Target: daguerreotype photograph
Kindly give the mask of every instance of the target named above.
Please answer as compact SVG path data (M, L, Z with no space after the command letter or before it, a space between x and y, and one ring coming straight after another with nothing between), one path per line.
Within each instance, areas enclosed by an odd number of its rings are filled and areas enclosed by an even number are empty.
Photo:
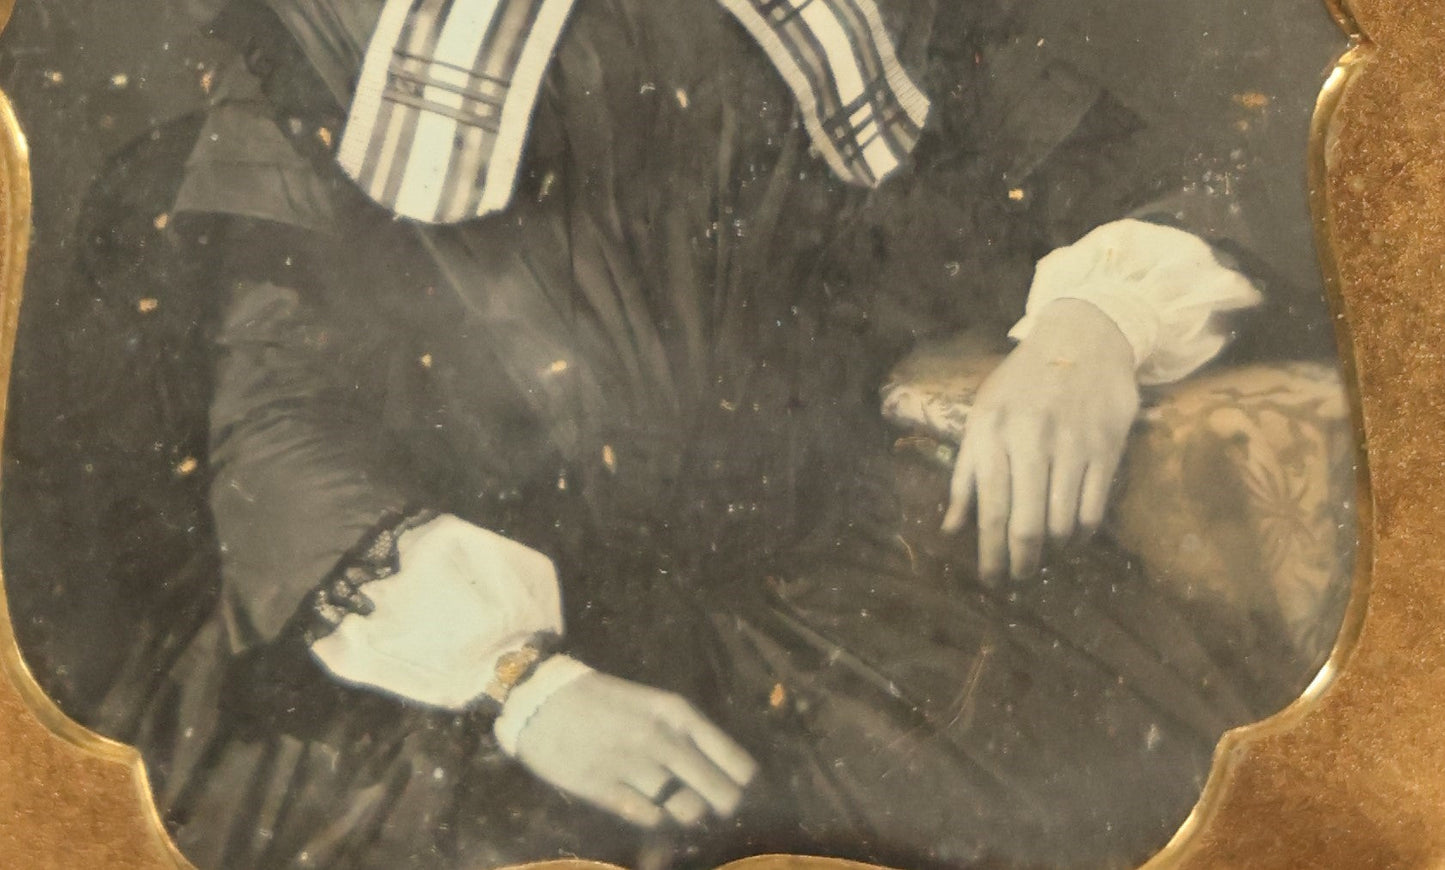
M21 0L0 43L0 85L14 102L31 149L35 221L5 422L3 564L14 641L38 684L78 724L140 751L164 831L200 870L477 870L573 856L640 868L707 867L763 853L826 856L900 868L1129 868L1168 846L1201 798L1223 735L1272 716L1306 694L1335 648L1354 577L1358 446L1309 180L1324 126L1315 107L1349 41L1322 0Z

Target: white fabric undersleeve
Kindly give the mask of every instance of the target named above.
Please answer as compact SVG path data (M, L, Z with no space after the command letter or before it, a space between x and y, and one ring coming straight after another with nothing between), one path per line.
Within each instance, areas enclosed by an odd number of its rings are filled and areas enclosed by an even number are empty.
M1023 318L1010 330L1010 337L1021 341L1032 332L1039 314L1053 300L1068 298L1090 302L1114 321L1133 348L1139 381L1146 386L1178 381L1213 359L1231 338L1216 315L1259 305L1263 296L1245 275L1224 265L1210 245L1187 231L1127 218L1102 225L1073 244L1053 251L1038 262Z
M365 584L360 590L375 606L370 615L348 614L332 633L312 644L312 653L333 674L346 682L367 686L429 706L461 711L483 696L495 679L499 659L531 642L538 634L560 635L563 630L559 584L553 562L542 553L448 514L403 534L398 542L399 570L392 576Z

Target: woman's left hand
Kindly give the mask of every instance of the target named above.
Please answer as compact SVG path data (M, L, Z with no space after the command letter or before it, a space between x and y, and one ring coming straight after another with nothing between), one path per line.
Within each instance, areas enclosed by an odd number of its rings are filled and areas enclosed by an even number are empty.
M1070 538L1080 526L1090 532L1102 524L1113 479L1140 404L1133 349L1113 321L1090 302L1058 298L1040 313L1034 330L981 385L969 416L954 473L943 530L954 533L962 528L970 506L977 506L979 570L985 581L994 582L1006 572L1019 580L1038 571L1046 535L1058 541Z

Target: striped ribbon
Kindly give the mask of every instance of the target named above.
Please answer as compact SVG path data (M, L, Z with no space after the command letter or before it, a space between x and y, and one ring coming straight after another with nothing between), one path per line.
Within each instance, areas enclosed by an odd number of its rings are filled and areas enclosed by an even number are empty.
M338 155L341 166L374 200L401 216L429 223L454 223L505 210L514 190L539 90L575 0L388 0L369 46ZM877 185L900 167L915 146L929 113L929 103L901 66L874 0L717 0L757 41L792 91L815 148L841 180L864 186Z

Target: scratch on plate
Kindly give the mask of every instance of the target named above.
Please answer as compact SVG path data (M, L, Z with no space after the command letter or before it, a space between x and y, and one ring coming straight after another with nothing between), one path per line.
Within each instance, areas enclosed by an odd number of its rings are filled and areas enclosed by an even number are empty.
M970 670L962 691L953 706L956 711L945 730L951 730L957 726L966 730L972 720L976 706L976 694L989 659L995 650L993 644L986 644L980 648L979 655Z

